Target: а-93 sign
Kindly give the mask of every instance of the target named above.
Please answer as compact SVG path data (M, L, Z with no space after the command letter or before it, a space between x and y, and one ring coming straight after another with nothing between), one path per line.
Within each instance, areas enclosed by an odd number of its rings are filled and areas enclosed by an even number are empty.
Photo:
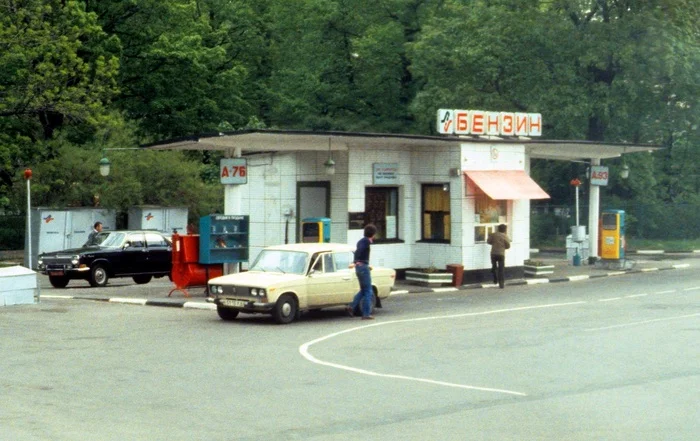
M609 172L608 167L604 166L592 166L590 171L591 175L590 177L591 181L591 185L605 186L608 184Z
M230 159L221 159L220 164L220 182L223 184L247 184L247 161L243 158L234 158Z

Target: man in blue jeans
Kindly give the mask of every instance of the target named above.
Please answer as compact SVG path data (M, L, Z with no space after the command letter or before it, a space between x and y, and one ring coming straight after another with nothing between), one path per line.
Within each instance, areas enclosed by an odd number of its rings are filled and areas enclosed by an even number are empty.
M375 318L371 315L373 295L369 261L370 261L370 247L377 232L377 228L372 224L367 224L364 229L364 237L358 241L356 249L354 253L354 262L355 270L360 286L360 290L355 296L352 302L346 308L347 315L354 316L353 310L360 304L362 308L362 320L371 320Z

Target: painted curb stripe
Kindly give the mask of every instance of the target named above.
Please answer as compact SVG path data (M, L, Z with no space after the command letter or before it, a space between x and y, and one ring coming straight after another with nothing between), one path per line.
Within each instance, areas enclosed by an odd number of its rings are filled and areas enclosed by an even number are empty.
M183 304L183 308L195 309L206 310L215 310L217 309L216 305L211 303L191 302L186 302Z
M116 303L133 304L145 305L147 303L146 299L121 298L110 298L108 301L112 303Z

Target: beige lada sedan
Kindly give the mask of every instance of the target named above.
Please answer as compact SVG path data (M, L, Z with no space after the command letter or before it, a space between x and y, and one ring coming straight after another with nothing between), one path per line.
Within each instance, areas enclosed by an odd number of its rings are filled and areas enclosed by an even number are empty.
M261 252L247 271L214 278L208 281L209 300L217 305L218 315L224 320L234 320L240 312L271 314L279 324L290 323L304 311L348 305L359 290L359 284L353 268L353 246L344 244L322 243L301 243L268 247ZM371 272L374 295L374 307L381 307L381 300L388 297L395 281L396 274L394 269L373 267Z

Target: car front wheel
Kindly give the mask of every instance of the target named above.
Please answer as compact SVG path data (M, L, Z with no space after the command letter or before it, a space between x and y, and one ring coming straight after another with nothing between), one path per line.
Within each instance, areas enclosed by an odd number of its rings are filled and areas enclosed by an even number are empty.
M69 282L69 278L65 276L49 276L49 280L51 284L54 288L65 288Z
M133 279L135 283L140 284L146 284L150 282L153 276L149 275L139 275L137 276L133 276Z
M240 311L233 309L220 306L222 305L217 305L217 312L219 316L222 320L228 321L232 321L233 320L238 316L239 312Z
M282 324L286 324L291 323L295 319L298 312L298 308L296 300L291 294L284 294L278 299L273 310L273 316L277 323Z
M97 265L92 268L90 273L90 277L89 282L91 286L96 287L102 287L106 286L107 282L108 282L109 276L105 267L101 265Z

